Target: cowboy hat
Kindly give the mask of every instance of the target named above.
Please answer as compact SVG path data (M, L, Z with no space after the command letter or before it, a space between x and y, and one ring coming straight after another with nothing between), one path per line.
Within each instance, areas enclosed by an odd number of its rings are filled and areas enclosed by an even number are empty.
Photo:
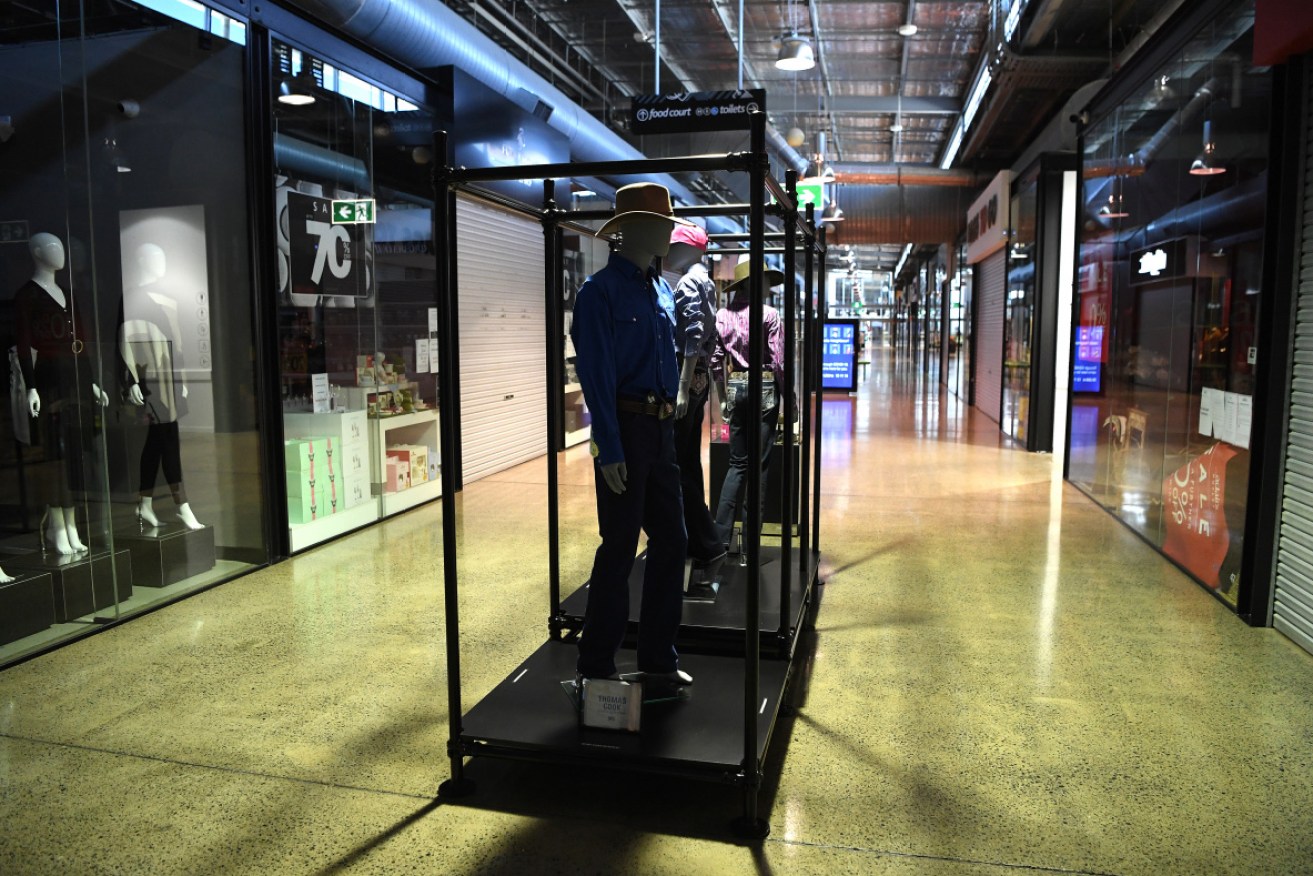
M729 293L733 292L750 280L751 262L746 259L736 265L734 271L734 280L724 288L724 292ZM772 269L765 269L763 276L763 288L769 288L783 283L785 279L784 272Z
M693 225L688 221L674 216L668 190L664 186L654 183L635 183L616 190L615 207L615 214L600 227L598 234L605 234L615 231L622 225L631 221L649 219L666 219L681 225Z

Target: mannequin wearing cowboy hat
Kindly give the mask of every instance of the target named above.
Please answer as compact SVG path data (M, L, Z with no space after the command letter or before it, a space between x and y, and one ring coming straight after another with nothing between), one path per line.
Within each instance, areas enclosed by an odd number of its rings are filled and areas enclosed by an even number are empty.
M724 289L729 301L717 314L715 327L721 343L711 359L711 371L721 390L722 410L730 428L730 442L728 467L714 515L715 523L723 545L728 549L735 520L742 504L749 462L747 451L747 429L756 428L761 432L762 505L764 511L766 477L779 414L780 394L785 385L783 378L783 327L778 311L768 305L763 306L763 324L767 341L763 346L766 362L749 361L749 312L748 283L750 279L750 264L745 258L735 267L734 280ZM755 408L747 397L748 375L753 368L763 370L761 406ZM785 277L781 272L767 269L763 277L765 289L782 283Z
M629 615L629 580L641 530L648 535L638 646L638 668L645 681L689 685L693 678L680 670L674 644L682 614L683 567L687 548L673 429L673 413L679 378L675 353L673 292L651 267L653 259L668 252L672 228L677 224L666 188L652 183L637 183L617 190L615 215L600 228L600 234L618 233L620 241L605 267L587 279L577 295L571 331L579 378L592 419L592 444L599 529L602 540L594 559L577 666L579 678L616 677L615 656L625 636Z
M707 233L698 226L677 225L671 235L670 250L663 262L668 278L673 274L675 286L676 349L681 368L675 418L676 454L680 470L685 527L688 535L688 553L694 564L694 580L690 582L688 595L694 597L715 596L711 586L725 557L725 550L707 505L703 480L701 436L705 409L710 394L709 361L719 342L715 327L716 309L716 288L702 259L708 246Z

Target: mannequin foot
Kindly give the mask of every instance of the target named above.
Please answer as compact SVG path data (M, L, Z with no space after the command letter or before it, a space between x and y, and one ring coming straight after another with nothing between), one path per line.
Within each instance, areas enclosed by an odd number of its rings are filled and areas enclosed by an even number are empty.
M42 529L43 535L42 544L44 549L47 542L58 555L69 555L76 552L70 543L62 519L62 513L48 513L46 526Z
M8 583L12 582L16 579L12 576L7 575L1 568L0 570L0 583Z
M142 528L148 527L158 527L160 522L153 512L152 504L153 500L149 497L142 497L139 502L136 513Z
M190 530L199 530L204 528L204 525L197 520L190 507L189 503L184 503L178 507L177 516Z
M87 545L83 543L78 532L76 522L76 510L72 507L63 508L64 530L70 546L74 552L82 552L88 550Z
M656 683L675 686L685 686L693 684L693 677L688 673L678 669L671 672L662 673L644 672L639 672L639 680L649 683Z

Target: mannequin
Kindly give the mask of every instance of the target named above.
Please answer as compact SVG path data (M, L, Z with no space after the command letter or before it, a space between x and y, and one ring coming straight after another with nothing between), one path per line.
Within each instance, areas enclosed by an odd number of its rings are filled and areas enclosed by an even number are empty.
M175 300L161 291L160 284L167 272L167 256L159 246L147 243L137 248L136 257L141 283L136 288L125 291L120 318L118 345L129 402L144 409L148 419L146 440L143 446L140 465L139 499L136 511L140 526L158 527L160 522L153 509L153 492L158 471L162 467L176 506L178 519L191 530L203 529L189 504L182 481L178 420L181 412L179 398L186 401L189 392L182 379L180 346L174 339L181 337Z
M750 264L746 259L735 267L735 280L724 289L730 301L716 316L716 329L722 343L712 358L711 368L721 392L722 410L730 428L729 460L714 518L723 545L728 549L735 519L742 505L748 468L747 437L749 429L759 429L761 436L761 504L764 512L766 478L780 410L780 394L785 388L783 377L783 327L778 311L768 305L763 305L763 321L766 337L763 347L765 362L749 362L749 296ZM748 374L753 369L762 369L762 395L760 407L753 407L753 400L746 398ZM783 273L767 269L763 281L766 288L784 282Z
M65 249L59 238L44 232L33 235L28 245L35 267L33 278L16 292L14 302L17 353L27 391L28 411L47 431L47 440L56 440L63 465L52 487L53 495L43 515L41 536L43 551L48 543L58 554L65 555L88 550L78 535L75 512L75 494L85 492L86 476L80 456L90 443L90 413L82 411L82 401L89 397L93 405L108 405L108 396L90 376L96 365L86 342L87 335L76 308L56 281L55 273L65 267Z
M1 567L0 569L0 584L10 583L16 580L13 576L10 576L5 573Z
M680 473L685 525L688 537L688 552L695 565L687 594L692 597L714 597L716 591L711 586L726 555L705 498L702 462L702 438L704 414L710 391L708 364L719 342L715 327L715 285L702 261L709 241L704 230L695 226L676 226L671 236L670 249L663 266L675 273L676 348L680 371L675 424L676 455Z
M588 278L579 291L570 332L577 352L577 371L592 418L592 436L599 529L602 541L594 557L577 666L577 678L617 678L615 656L624 638L629 618L629 580L641 530L648 534L638 645L638 668L644 681L667 685L691 685L693 677L679 669L675 641L683 611L682 575L687 546L674 445L673 417L678 381L674 342L674 305L671 287L650 269L653 258L666 255L675 220L667 189L652 183L637 183L617 190L615 215L600 228L602 234L618 230L621 240L604 268Z

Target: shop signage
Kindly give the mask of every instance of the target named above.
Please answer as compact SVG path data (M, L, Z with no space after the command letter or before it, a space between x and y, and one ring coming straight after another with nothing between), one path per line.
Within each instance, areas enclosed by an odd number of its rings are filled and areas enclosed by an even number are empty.
M858 324L857 320L827 320L824 326L822 353L822 389L827 390L840 390L854 393L857 388L857 338Z
M966 219L967 237L967 264L976 264L1006 245L1009 231L1009 207L1013 173L1005 170L998 173L969 209Z
M1233 589L1238 556L1231 556L1231 535L1227 515L1227 467L1239 451L1219 442L1187 462L1163 480L1165 523L1164 552L1210 588L1218 589L1234 603Z
M331 200L298 192L288 192L287 206L291 293L303 295L365 297L369 294L365 244L366 227L361 224L333 224L334 205Z
M332 224L375 224L375 201L371 199L361 199L359 200L333 200L332 205Z
M8 221L0 221L0 243L26 243L30 237L28 224L26 220L10 220Z
M1163 242L1141 249L1132 251L1130 261L1131 275L1130 284L1135 285L1162 281L1186 276L1188 265L1187 240L1183 238Z
M1104 325L1079 325L1077 329L1075 356L1072 371L1072 391L1077 392L1085 392L1098 393L1101 388L1101 368L1104 332Z
M737 90L638 95L631 100L631 130L636 134L654 134L747 129L749 125L749 113L756 111L766 112L766 93L764 89Z

